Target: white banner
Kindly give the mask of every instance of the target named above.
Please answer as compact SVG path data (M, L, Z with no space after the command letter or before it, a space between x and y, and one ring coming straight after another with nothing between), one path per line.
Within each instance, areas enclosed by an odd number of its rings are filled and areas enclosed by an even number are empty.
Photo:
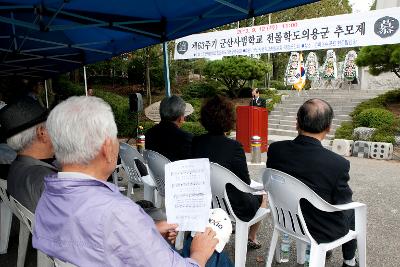
M222 31L197 34L175 40L175 59L205 58L238 55L246 55L268 53L313 50L338 48L400 43L399 23L400 17L400 7L398 7L360 13L349 14L296 21L243 28Z

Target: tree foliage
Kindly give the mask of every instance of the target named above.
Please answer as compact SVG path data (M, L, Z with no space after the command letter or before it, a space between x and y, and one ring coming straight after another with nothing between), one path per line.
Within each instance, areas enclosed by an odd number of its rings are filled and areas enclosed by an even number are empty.
M221 60L209 61L206 65L204 71L205 75L210 78L215 79L219 81L227 87L230 95L234 97L238 97L241 88L243 88L246 82L255 79L260 79L265 77L266 73L271 70L271 66L263 61L248 57L240 56L238 57L225 57Z
M383 72L387 72L389 71L394 72L400 79L400 44L395 44L391 45L368 46L361 49L356 60L358 66L369 66L369 72L373 75L378 75Z
M146 73L146 64L149 64L150 78L153 87L163 87L163 79L162 52L160 45L155 45L147 48L137 50L131 53L129 62L127 70L128 72L129 81L134 84L146 84L146 79L145 77Z

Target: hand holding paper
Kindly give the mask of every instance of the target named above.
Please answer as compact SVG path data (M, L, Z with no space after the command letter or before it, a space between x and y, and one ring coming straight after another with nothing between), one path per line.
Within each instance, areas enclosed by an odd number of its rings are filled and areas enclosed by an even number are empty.
M156 223L156 226L161 235L166 239L172 244L174 244L176 239L177 233L176 228L179 226L176 224L169 224L165 221L160 221Z

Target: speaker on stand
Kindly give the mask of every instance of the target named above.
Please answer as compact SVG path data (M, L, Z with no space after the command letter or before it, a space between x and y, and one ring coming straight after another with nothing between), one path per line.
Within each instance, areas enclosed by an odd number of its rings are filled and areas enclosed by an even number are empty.
M141 94L139 93L132 93L128 95L129 99L129 111L132 113L136 113L136 118L137 122L136 127L133 138L138 138L138 134L139 118L140 113L143 112L143 99Z

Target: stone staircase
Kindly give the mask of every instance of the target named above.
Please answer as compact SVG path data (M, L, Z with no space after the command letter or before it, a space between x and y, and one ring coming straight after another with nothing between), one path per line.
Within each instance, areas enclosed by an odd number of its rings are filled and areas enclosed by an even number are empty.
M296 116L298 108L307 100L313 98L320 98L328 102L332 107L334 111L334 118L330 134L327 136L325 144L328 145L330 140L334 138L335 132L342 122L351 121L351 117L349 115L357 105L366 100L376 97L376 96L385 92L384 90L333 90L310 90L301 92L300 96L294 91L288 92L288 96L283 99L281 103L275 106L274 110L270 112L268 120L268 135L269 143L281 140L290 140L297 136L296 125Z

